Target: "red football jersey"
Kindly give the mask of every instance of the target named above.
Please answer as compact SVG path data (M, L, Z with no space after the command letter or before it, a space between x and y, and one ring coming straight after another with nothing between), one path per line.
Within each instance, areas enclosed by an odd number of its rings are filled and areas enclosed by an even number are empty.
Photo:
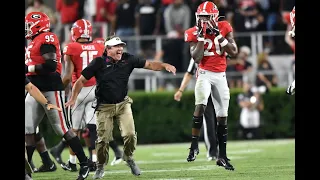
M41 54L40 49L41 45L44 44L51 44L55 46L56 48L56 52L57 68L56 70L60 75L62 70L61 57L61 53L59 40L56 34L55 34L51 32L43 32L35 37L30 43L27 47L25 51L25 64L29 66L30 65L34 65L41 64L45 63L45 61ZM27 76L32 75L36 75L36 73L29 72L28 74L27 72Z
M102 44L93 42L89 43L85 43L71 42L66 45L63 51L64 55L68 55L71 56L71 59L74 65L74 71L72 77L72 83L73 85L76 81L81 75L82 70L87 67L87 66L93 59L102 55L104 51L104 45ZM91 79L87 81L84 85L85 87L92 86L96 84L96 80L94 76Z
M219 43L217 38L213 35L206 34L205 36L204 43L204 55L202 60L200 61L199 66L200 68L214 72L225 72L227 67L227 64L226 53L222 51L222 49ZM233 31L233 29L229 22L225 21L218 21L218 27L222 36L225 37L228 33ZM197 30L195 25L194 27L190 28L185 31L185 41L188 42L198 42L197 39Z

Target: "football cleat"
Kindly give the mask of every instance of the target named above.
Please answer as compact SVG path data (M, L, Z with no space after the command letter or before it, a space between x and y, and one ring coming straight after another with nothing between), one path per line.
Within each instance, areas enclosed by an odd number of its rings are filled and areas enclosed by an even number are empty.
M38 171L34 171L35 173L42 172L53 172L57 170L57 168L54 162L51 162L53 163L49 166L43 164L36 170Z
M64 170L73 172L77 171L77 165L72 163L68 160L68 163L64 164L61 164L62 169L64 169Z
M51 148L53 149L50 149L49 153L50 151L50 153L60 165L62 164L66 164L62 161L61 154L62 153L59 153L55 148Z
M197 155L199 154L199 150L200 149L196 148L195 149L189 148L190 149L189 154L187 158L187 161L190 162L195 160Z
M229 162L227 158L218 158L216 162L217 165L220 166L224 167L226 170L234 170L234 168Z

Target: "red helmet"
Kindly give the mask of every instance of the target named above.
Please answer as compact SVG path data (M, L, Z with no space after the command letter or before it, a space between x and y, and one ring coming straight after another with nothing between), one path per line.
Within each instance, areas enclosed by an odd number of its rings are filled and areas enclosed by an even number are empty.
M71 29L71 33L72 39L73 41L77 41L80 38L86 38L91 39L92 37L92 27L91 23L87 20L83 19L78 19L73 25Z
M290 13L290 21L293 28L295 25L295 5Z
M96 38L92 41L95 43L102 44L104 44L105 40L104 38Z
M219 11L217 7L213 2L206 1L204 2L199 5L195 14L196 16L196 21L198 24L199 16L205 15L208 16L210 16L210 20L212 20L216 23L217 23L219 14Z
M50 20L48 16L45 13L41 12L31 12L25 16L25 37L26 39L30 39L34 36L42 32L46 32L50 30Z

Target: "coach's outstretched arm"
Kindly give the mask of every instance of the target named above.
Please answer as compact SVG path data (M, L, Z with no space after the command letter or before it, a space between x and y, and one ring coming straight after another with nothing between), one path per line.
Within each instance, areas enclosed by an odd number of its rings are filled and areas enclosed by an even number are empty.
M160 71L164 69L169 72L172 72L175 76L176 70L177 69L173 66L167 63L160 62L158 61L154 61L146 60L146 62L144 68L145 69L147 69L155 71Z

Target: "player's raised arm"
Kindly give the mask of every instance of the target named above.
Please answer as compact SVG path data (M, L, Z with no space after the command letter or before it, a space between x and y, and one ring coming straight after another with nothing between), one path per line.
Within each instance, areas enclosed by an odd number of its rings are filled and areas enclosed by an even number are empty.
M190 52L191 56L194 60L198 64L203 57L204 55L204 41L206 25L201 21L199 20L197 23L197 42L190 42ZM186 33L185 36L188 36ZM186 37L185 37L186 39L188 38Z

